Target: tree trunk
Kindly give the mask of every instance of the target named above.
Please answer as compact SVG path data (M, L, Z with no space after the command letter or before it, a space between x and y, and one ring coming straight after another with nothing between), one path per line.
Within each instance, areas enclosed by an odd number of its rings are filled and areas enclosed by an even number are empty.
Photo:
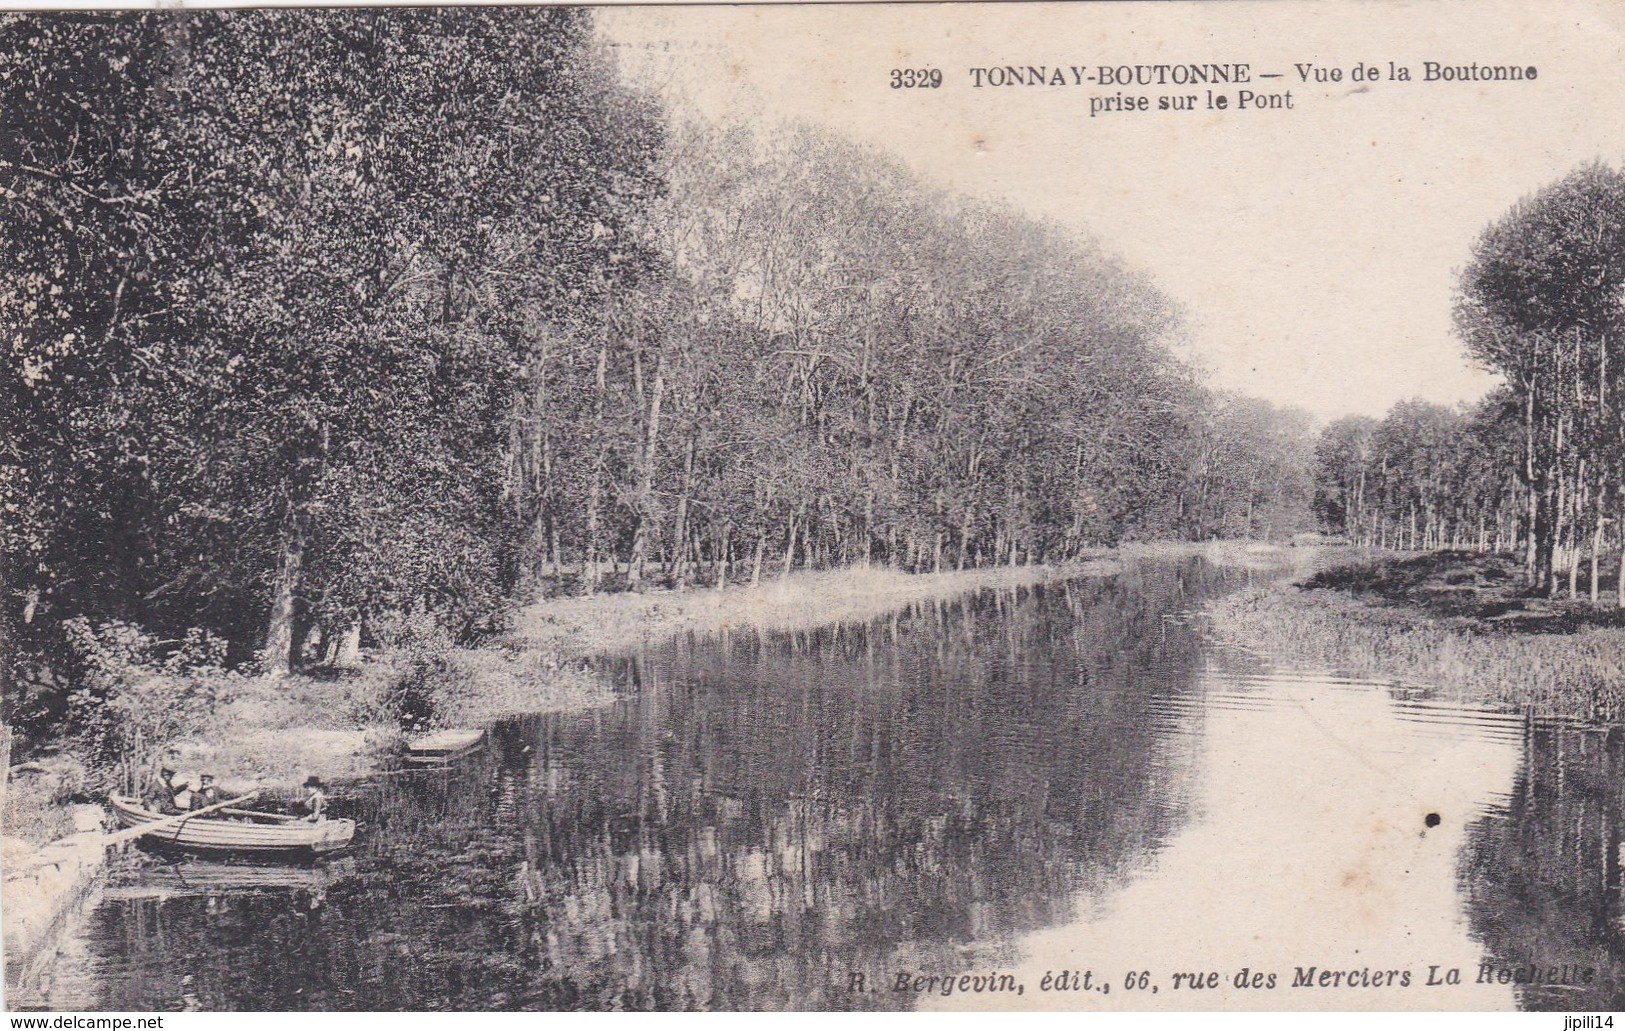
M537 565L550 558L550 575L558 575L558 565L556 520L552 507L552 437L548 411L549 338L544 337L542 345L533 356L532 367L535 389L532 399L535 428L532 434L531 476L540 471L540 482L532 482L526 487L536 500L534 538L536 547L545 553L531 560Z
M338 668L351 669L358 667L360 663L360 645L362 625L359 619L349 623L337 642L337 647L330 664Z
M1556 480L1555 496L1552 502L1552 525L1550 531L1549 588L1545 596L1556 597L1559 593L1567 520L1567 506L1563 480L1560 475Z
M630 549L627 565L627 588L636 592L641 589L647 549L647 517L640 513Z
M870 565L872 560L873 544L874 493L872 488L867 488L864 493L864 506L862 536L862 563L866 568Z
M299 606L305 543L303 528L297 525L284 533L280 567L274 582L273 598L265 641L265 676L274 679L288 675L293 669L296 658L293 651L297 637L295 625Z
M659 359L652 389L648 416L646 444L641 467L637 498L638 516L628 568L628 584L631 589L640 590L644 576L652 511L653 481L658 455L658 443L664 387L664 352ZM683 542L679 539L673 545L680 548Z
M1571 601L1579 597L1578 580L1580 562L1581 518L1585 508L1586 462L1582 458L1577 479L1570 493L1568 547L1567 555L1568 567L1568 595Z
M730 559L731 541L732 534L730 528L725 524L719 534L715 566L714 586L719 590L727 586L728 568Z
M960 524L959 531L959 545L956 558L956 571L965 569L967 554L969 550L970 526L970 517L967 509L967 514Z
M305 654L313 624L305 605L296 601L292 638L289 645L290 668L296 672L305 669Z
M546 532L545 544L550 575L558 576L561 564L560 536L557 515L554 510L552 486L552 457L551 434L544 430L543 459L544 494L539 509L539 517L544 517Z
M787 543L783 558L783 565L781 578L787 578L793 568L797 530L797 521L796 514L792 512L789 519Z
M598 547L600 514L601 475L595 468L588 493L586 523L586 544L583 557L583 585L588 596L596 594L600 584L600 559Z
M1550 597L1554 584L1554 557L1556 532L1555 519L1555 485L1549 475L1545 485L1538 492L1534 526L1532 532L1535 555L1534 577L1532 587L1537 596Z
M696 438L694 432L688 435L681 489L676 507L673 534L673 540L676 550L672 560L671 580L674 587L683 587L686 583L687 559L690 550L685 546L688 539L688 521L689 495L692 488L693 470L696 451Z
M1536 528L1540 521L1539 500L1542 485L1537 480L1535 459L1534 390L1527 386L1524 410L1525 449L1524 462L1524 480L1528 487L1526 502L1526 517L1527 531L1525 561L1525 579L1528 586L1535 589L1541 582L1538 575L1538 550Z
M602 455L594 456L587 499L586 540L583 562L583 582L586 594L594 595L600 586L600 544L601 498L603 491L603 464ZM607 388L607 339L600 342L595 378L596 393L594 411L594 440L601 448L604 444L605 395Z
M1606 492L1606 476L1600 480L1597 488L1594 508L1595 516L1590 551L1589 570L1590 574L1589 591L1589 601L1594 605L1598 604L1600 592L1599 575L1601 545L1605 522L1604 518L1603 498Z

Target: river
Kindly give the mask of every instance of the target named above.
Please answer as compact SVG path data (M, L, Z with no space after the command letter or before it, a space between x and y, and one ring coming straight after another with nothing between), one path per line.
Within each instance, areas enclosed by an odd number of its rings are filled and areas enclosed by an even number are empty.
M1254 575L1192 562L1133 564L1122 573L919 606L878 621L806 632L686 637L613 662L622 700L594 713L514 719L493 729L489 748L448 771L379 780L343 794L334 807L362 825L353 856L310 870L191 864L118 873L64 947L47 981L11 998L13 1006L64 1009L883 1009L888 1008L1617 1009L1625 998L1625 951L1617 932L1619 816L1625 757L1619 733L1544 723L1291 666L1211 640L1198 615L1202 602Z

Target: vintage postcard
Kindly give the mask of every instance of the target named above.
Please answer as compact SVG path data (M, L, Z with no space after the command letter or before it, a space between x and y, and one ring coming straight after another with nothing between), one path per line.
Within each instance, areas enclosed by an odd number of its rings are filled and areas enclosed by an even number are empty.
M1616 1L1276 3L975 3L40 10L0 13L0 647L3 663L5 1008L62 1011L1559 1011L1592 1029L1625 1002L1625 8Z

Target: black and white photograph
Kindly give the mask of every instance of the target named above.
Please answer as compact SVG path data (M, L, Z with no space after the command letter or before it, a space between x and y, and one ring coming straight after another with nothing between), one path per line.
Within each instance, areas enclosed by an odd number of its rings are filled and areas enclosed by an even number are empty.
M878 1011L1532 1011L1592 1031L1625 1002L1625 9L1616 0L1612 1L1049 2L62 8L0 11L0 894L5 1010L35 1014Z

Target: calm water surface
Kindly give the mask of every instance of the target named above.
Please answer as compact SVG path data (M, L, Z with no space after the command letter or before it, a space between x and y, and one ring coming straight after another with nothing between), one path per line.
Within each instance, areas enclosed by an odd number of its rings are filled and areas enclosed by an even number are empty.
M315 870L250 870L193 863L118 876L47 979L13 1002L66 1009L960 1008L987 1005L1075 1008L1619 1008L1625 1004L1625 947L1618 936L1618 843L1625 751L1617 734L1543 724L1279 665L1208 641L1194 611L1248 576L1193 563L1137 566L1120 575L926 605L875 622L800 633L692 637L618 663L624 700L596 713L515 720L495 729L492 747L454 771L373 782L338 807L363 823L356 855ZM1411 986L1292 988L1296 969L1405 971ZM941 992L939 978L973 971L1021 988L1020 998ZM1041 992L1045 974L1089 971L1089 990ZM1278 977L1275 991L1233 987L1241 968ZM1530 962L1573 983L1526 985ZM1483 964L1511 969L1512 983L1480 979ZM893 991L900 974L928 991ZM1142 971L1147 987L1125 988L1126 974Z

